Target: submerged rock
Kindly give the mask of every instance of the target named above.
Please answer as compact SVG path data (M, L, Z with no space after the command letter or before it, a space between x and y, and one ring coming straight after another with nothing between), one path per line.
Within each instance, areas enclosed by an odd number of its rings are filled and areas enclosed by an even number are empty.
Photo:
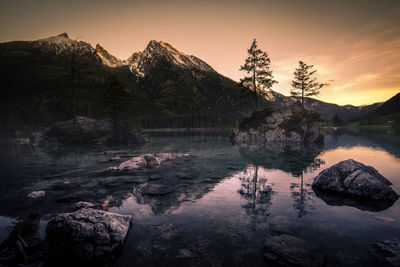
M291 106L287 106L277 110L267 109L254 112L249 118L245 118L240 124L238 128L231 137L234 142L239 143L255 142L259 143L270 142L302 142L307 143L322 142L324 138L319 127L316 123L316 115L312 112L305 110L296 104Z
M76 189L81 186L80 185L79 183L71 181L64 181L66 182L62 182L54 184L51 188L54 190L71 190Z
M146 184L140 188L140 191L144 194L158 196L166 195L173 192L174 190L171 186L160 184Z
M77 203L72 207L76 210L78 210L84 208L94 208L98 207L94 204L89 202L81 201Z
M29 145L29 139L27 138L18 138L14 140L14 144L18 146L25 146Z
M376 256L376 257L385 262L391 266L396 266L396 267L400 266L400 240L386 240L381 242L373 243L369 246L370 252Z
M131 222L132 216L122 215L90 208L83 208L71 213L62 213L55 216L48 224L46 229L47 237L46 237L50 244L51 249L58 249L67 255L70 253L75 257L87 260L95 260L101 258L106 258L111 255L116 249L122 245L127 235Z
M265 258L268 262L272 262L281 266L299 266L316 267L323 266L324 262L324 257L320 249L315 245L307 241L288 234L280 234L282 235L273 236L268 239L265 243Z
M115 156L115 157L110 158L110 161L119 161L120 159L120 157L119 156Z
M145 154L141 156L135 157L122 163L118 166L109 168L108 170L112 172L121 172L141 169L148 168L153 168L162 164L163 162L175 159L177 158L190 157L190 154L182 154L164 153L160 153L158 154Z
M39 198L44 197L46 193L45 191L34 191L30 193L27 196L30 198L36 199Z
M374 168L363 164L354 160L350 159L348 160L342 161L323 171L315 178L312 187L320 190L335 193L359 197L366 199L396 201L399 196L390 186L392 183L384 177Z

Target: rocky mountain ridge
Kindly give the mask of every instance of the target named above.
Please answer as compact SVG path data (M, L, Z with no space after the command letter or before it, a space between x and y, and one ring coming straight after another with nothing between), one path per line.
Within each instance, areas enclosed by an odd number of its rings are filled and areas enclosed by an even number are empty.
M32 41L14 41L0 44L0 69L1 73L0 86L7 89L1 92L0 110L4 124L15 125L40 124L46 120L45 126L72 118L72 95L74 90L79 104L77 114L88 117L103 118L102 99L107 77L114 75L132 95L135 100L135 111L140 118L145 115L148 122L163 121L167 118L180 118L177 122L169 127L206 127L216 124L233 125L252 110L251 99L244 105L241 93L244 89L236 82L218 73L209 64L194 56L185 54L166 42L152 40L143 51L135 52L127 59L123 60L116 57L98 43L94 49L89 43L71 38L64 33L59 35ZM328 120L337 114L343 121L348 121L373 111L380 103L359 107L349 105L343 106L327 103L306 97L305 104L307 109L318 112L322 118ZM270 90L260 97L259 108L270 106L278 108L290 105L299 100ZM162 127L157 124L147 127Z

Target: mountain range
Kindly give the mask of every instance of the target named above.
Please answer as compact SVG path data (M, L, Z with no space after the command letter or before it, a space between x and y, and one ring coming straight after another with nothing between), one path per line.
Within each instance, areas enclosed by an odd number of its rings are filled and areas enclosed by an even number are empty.
M143 51L135 52L127 59L122 60L114 56L99 44L94 48L88 43L71 39L64 33L59 35L33 41L14 41L0 44L0 80L1 96L0 119L5 128L18 129L22 127L35 128L70 118L75 112L80 115L98 118L107 116L104 106L104 95L110 77L115 77L130 94L131 111L142 123L145 127L184 127L231 126L251 111L252 101L243 98L247 89L242 87L236 82L220 74L204 61L192 55L187 55L166 42L151 40ZM306 97L305 108L318 112L322 118L328 120L337 114L343 121L349 121L368 114L386 105L379 103L363 106L341 106ZM277 107L294 103L299 99L286 96L274 91L269 91L260 96L260 108L267 105Z

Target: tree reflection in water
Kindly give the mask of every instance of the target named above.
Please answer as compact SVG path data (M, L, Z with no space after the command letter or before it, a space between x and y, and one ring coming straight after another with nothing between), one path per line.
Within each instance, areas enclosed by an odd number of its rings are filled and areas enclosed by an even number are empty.
M292 183L290 187L292 197L294 201L293 207L297 212L297 217L302 217L308 214L310 214L313 207L308 201L312 199L313 192L311 188L311 184L308 183L304 184L304 173L317 170L321 166L319 165L325 164L325 161L319 158L315 158L313 162L303 170L301 170L300 181L299 183Z
M271 186L267 184L267 179L264 177L259 177L259 164L255 164L247 167L239 178L241 181L241 187L237 192L248 202L242 205L246 212L252 219L252 224L253 228L260 224L266 223L267 219L270 214L269 209L271 205L272 196L274 192L273 191Z
M293 207L297 213L298 217L302 217L310 213L312 209L310 202L313 192L309 183L305 183L303 175L305 173L317 170L325 163L322 159L318 158L324 146L313 144L306 145L300 144L292 144L272 143L264 146L251 144L239 146L239 153L248 163L254 166L254 173L255 179L245 178L244 181L247 181L240 191L247 192L243 190L248 186L250 188L259 186L261 189L261 178L257 183L257 170L259 166L265 169L278 169L291 174L295 180L300 176L300 181L289 185L294 201ZM262 201L263 196L257 196L264 193L256 188L253 192L249 190L250 193L255 195L253 203L253 213L257 214L257 197ZM272 192L271 188L268 189ZM249 198L244 194L245 197Z

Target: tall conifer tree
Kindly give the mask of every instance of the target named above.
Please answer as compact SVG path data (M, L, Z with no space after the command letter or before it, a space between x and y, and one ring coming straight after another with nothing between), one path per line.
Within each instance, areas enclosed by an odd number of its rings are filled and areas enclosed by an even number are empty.
M255 102L255 110L257 110L257 100L259 92L264 91L270 90L273 84L277 83L277 81L273 80L272 72L270 69L270 65L271 61L267 53L258 48L257 43L255 38L253 42L248 50L248 56L245 61L244 65L240 67L240 70L247 72L244 78L240 80L241 84L247 88L254 92Z
M301 104L304 109L304 97L312 96L316 96L320 94L320 89L328 85L327 83L319 83L314 75L317 71L311 69L315 66L306 64L302 61L299 61L299 67L295 69L294 75L294 79L291 83L292 87L291 92L290 92L292 96L301 96Z

